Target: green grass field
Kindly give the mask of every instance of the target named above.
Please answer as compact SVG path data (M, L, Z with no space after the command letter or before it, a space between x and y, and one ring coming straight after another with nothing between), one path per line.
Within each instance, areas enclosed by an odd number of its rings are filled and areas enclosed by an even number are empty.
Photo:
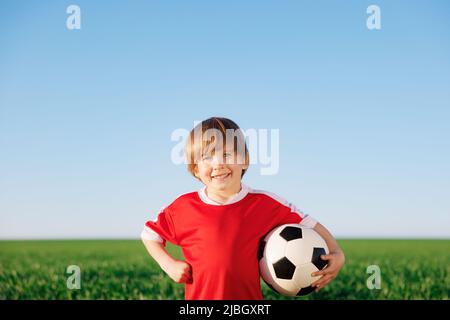
M103 241L0 241L0 299L183 299L183 286L175 283L163 273L148 254L140 241L131 241L107 240ZM345 253L347 261L338 278L318 293L314 293L299 299L449 299L450 281L450 240L338 240ZM81 290L67 290L66 282L70 274L66 274L66 270L69 265L78 265L81 270ZM381 270L381 289L369 290L366 285L367 278L371 275L365 272L369 265L378 265ZM289 299L276 294L263 283L262 287L265 299ZM176 256L183 257L178 247L169 246L168 250Z

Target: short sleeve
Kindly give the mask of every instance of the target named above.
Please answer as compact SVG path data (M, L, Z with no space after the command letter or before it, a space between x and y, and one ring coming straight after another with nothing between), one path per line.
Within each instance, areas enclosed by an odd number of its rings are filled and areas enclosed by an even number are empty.
M294 205L291 203L287 202L283 204L286 208L280 218L280 224L298 223L306 228L314 228L317 223L317 221L313 218L307 214L306 214L301 211Z
M145 240L150 240L160 242L164 244L168 241L174 244L178 245L175 228L172 216L168 208L163 208L160 212L155 220L150 220L145 223L144 228L141 234L141 238Z
M278 225L296 223L301 225L307 228L314 228L317 223L317 221L312 217L300 210L293 204L289 202L285 199L275 194L270 192L264 191L263 193L269 196L281 204L281 208L278 210L276 219Z

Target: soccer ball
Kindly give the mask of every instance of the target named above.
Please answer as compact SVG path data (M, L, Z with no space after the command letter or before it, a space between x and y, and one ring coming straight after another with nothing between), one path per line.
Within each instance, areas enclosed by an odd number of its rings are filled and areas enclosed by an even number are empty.
M267 285L280 294L291 297L296 296L300 296L308 294L315 290L310 284L318 279L322 276L311 277L312 273L322 269L326 266L327 262L320 258L321 255L328 254L329 251L325 241L317 232L310 228L303 227L298 224L286 224L275 228L265 236L260 245L258 254L260 274Z

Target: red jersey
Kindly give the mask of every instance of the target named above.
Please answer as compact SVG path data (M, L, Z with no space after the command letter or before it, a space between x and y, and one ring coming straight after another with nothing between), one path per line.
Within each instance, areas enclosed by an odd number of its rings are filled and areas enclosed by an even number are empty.
M274 228L282 224L299 223L307 227L314 227L316 221L309 216L305 215L285 200L269 192L253 190L242 184L241 191L225 204L220 205L206 197L205 188L198 192L191 192L180 196L169 205L160 211L156 221L147 221L141 238L164 242L168 241L181 247L186 261L192 268L192 283L185 285L185 299L230 300L246 299L259 300L263 299L260 286L260 278L257 254L261 238Z

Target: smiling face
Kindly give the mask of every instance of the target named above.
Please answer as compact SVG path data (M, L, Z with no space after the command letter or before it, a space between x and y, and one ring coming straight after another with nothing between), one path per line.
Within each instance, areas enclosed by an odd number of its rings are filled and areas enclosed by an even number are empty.
M225 150L219 149L213 153L209 153L202 155L201 159L197 162L196 169L194 172L195 176L203 182L206 186L209 194L213 193L228 194L233 194L239 192L241 179L243 170L247 169L248 167L236 153L233 148L226 148Z
M185 148L188 171L206 186L207 195L214 198L220 202L225 202L227 198L240 191L242 178L249 166L249 155L244 136L238 125L230 119L214 117L205 120L195 126L191 131L186 142Z

